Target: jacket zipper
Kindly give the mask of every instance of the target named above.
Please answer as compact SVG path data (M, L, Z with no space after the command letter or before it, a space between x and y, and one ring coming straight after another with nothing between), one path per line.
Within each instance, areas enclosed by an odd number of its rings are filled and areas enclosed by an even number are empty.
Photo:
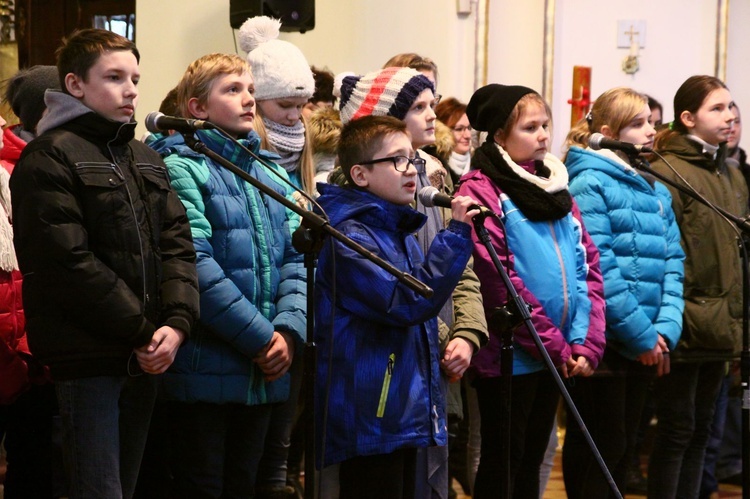
M139 249L141 260L142 282L142 300L143 312L145 313L149 299L147 291L147 286L146 282L147 278L145 257L143 249L143 243L141 235L141 231L134 205L134 202L130 191L126 181L124 185L127 194L132 215L133 215L139 244ZM119 166L116 161L116 155L113 153L108 144L108 150L112 159L114 164L113 169L124 179L124 175L119 170ZM144 204L146 201L144 198Z
M392 377L395 360L395 354L391 353L388 360L387 367L385 372L384 379L379 402L377 413L377 418L382 418L384 414L386 402Z
M562 285L563 291L563 311L558 329L562 331L565 324L569 306L569 299L567 291L567 278L565 270L565 266L556 236L553 223L549 223L551 233L555 249L559 262L561 270Z

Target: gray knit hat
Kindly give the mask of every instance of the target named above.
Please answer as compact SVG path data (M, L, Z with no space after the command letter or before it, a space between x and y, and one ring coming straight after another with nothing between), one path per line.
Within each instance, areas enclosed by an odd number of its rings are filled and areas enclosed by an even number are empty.
M47 89L60 89L60 84L57 67L49 65L36 65L18 72L8 80L5 92L5 100L10 103L13 111L19 118L24 129L31 132L35 131L38 122L41 118L46 106L44 102L44 94Z
M289 42L277 39L280 33L281 21L265 16L261 16L248 19L241 25L239 32L239 42L242 49L248 53L247 60L251 67L255 88L255 100L264 100L281 98L300 97L308 99L312 96L315 90L315 84L312 72L307 61L301 51L296 46Z

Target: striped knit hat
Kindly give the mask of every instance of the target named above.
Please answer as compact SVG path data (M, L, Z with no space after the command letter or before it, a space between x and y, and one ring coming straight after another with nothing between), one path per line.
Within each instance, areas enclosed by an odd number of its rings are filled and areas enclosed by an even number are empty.
M341 120L344 125L352 120L368 115L383 116L390 116L403 120L412 104L425 89L431 89L434 93L434 87L428 78L416 70L409 68L390 67L361 76L350 75L344 76L339 85L339 76L335 88L340 89L340 108Z

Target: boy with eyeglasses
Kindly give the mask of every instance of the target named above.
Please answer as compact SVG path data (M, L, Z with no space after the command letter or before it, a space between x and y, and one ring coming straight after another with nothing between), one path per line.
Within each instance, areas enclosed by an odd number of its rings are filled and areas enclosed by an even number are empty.
M445 230L437 233L425 256L413 234L425 221L426 216L409 207L415 196L417 169L424 167L424 160L416 156L404 122L392 117L367 116L349 122L342 130L338 152L347 187L318 183L319 201L334 227L369 250L431 287L435 293L428 299L417 294L377 265L340 243L330 241L320 252L316 288L316 318L315 339L318 345L316 404L318 465L326 466L340 462L341 498L394 497L414 497L416 448L446 444L445 394L440 379L440 356L436 317L463 273L473 249L468 221L478 213L469 197L457 197L452 204L453 219Z

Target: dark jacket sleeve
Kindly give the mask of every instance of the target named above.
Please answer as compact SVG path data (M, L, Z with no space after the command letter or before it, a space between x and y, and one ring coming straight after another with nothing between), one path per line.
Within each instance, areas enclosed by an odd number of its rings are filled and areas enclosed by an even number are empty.
M163 324L179 329L189 335L192 325L199 319L199 296L196 265L196 253L185 208L176 193L170 189L168 196L161 235L160 247L162 266L161 297L161 315Z

